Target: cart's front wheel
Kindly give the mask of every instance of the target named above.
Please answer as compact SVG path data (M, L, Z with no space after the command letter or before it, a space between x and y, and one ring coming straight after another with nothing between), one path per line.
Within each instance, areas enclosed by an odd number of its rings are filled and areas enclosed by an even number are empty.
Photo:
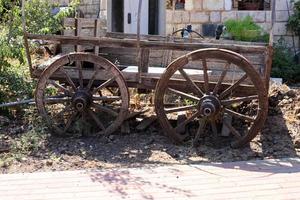
M63 56L56 60L44 70L39 79L36 91L36 104L39 112L48 125L53 129L53 133L60 135L106 135L115 131L121 124L126 117L129 105L129 92L122 74L115 65L103 58L92 54L84 53L72 53L67 55ZM111 87L118 88L118 93L116 94L109 89Z
M257 72L251 64L242 56L238 54L227 50L215 49L203 49L188 54L179 58L170 64L158 82L155 94L155 109L164 133L176 142L181 142L186 139L192 138L194 144L199 144L200 141L210 140L225 143L229 142L234 147L240 147L251 141L258 133L262 127L266 118L267 112L267 93L262 80ZM189 67L195 67L198 69L186 69ZM219 136L231 136L233 137L221 137Z

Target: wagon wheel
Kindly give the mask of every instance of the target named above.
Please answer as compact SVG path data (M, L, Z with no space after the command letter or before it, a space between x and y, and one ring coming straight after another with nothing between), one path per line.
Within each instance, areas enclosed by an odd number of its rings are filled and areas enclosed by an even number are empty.
M267 93L262 80L257 72L247 59L236 53L227 50L215 49L205 49L192 52L173 61L168 67L157 84L155 95L155 109L160 123L165 134L171 138L175 143L180 143L188 137L193 139L194 144L198 143L200 139L207 135L214 140L223 141L225 137L220 137L221 133L225 135L226 131L231 137L227 137L226 141L230 143L232 147L238 148L251 141L258 133L262 127L266 118L267 112ZM190 75L185 67L186 65L198 66L202 66L201 71L197 70L199 74ZM173 119L183 114L185 115L184 121L175 123ZM191 130L188 136L182 134L182 129L186 129L187 125ZM216 65L220 65L216 72ZM248 87L245 85L254 85ZM240 89L244 86L244 90Z
M101 57L92 54L84 53L73 53L63 56L56 60L48 67L44 70L39 79L36 91L36 103L39 113L47 123L53 130L53 133L61 136L66 135L105 135L110 134L118 128L126 117L129 104L129 92L122 74L117 67L107 60ZM116 97L105 88L112 87L118 88L120 92Z

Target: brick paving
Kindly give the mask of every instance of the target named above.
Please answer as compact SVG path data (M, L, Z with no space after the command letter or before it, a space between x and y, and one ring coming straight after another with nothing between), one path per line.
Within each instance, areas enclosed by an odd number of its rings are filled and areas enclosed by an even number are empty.
M126 199L147 200L164 199L169 200L174 199L178 200L193 199L218 199L222 200L227 199L270 199L274 200L279 199L300 199L300 158L290 158L288 159L238 162L226 163L218 163L187 165L147 166L140 168L128 168L97 170L65 171L61 172L47 172L16 174L8 174L0 175L0 200L103 200L122 200Z

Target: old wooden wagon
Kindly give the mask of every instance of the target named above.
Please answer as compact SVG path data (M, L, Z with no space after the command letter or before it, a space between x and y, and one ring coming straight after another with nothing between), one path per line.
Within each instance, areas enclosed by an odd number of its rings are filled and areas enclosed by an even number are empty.
M65 19L65 27L73 27L65 31L65 35L34 35L27 32L24 24L26 44L32 77L38 79L35 98L38 111L55 133L60 135L77 134L108 135L116 131L129 114L130 96L129 88L136 88L153 91L155 112L164 134L177 143L190 139L196 142L204 135L217 139L221 136L227 136L231 142L232 147L240 147L250 142L262 128L268 112L268 87L272 58L272 40L269 44L240 42L223 40L219 41L212 39L186 39L173 37L153 36L116 33L108 33L101 35L99 31L100 22L96 19ZM31 63L28 40L38 40L49 41L73 48L74 52L56 55L40 65L35 65ZM83 34L86 29L92 29L91 35Z

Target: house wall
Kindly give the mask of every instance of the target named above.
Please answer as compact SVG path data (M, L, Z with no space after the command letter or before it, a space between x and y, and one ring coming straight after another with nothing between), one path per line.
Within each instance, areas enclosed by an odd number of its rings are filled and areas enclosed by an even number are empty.
M270 32L272 25L272 11L268 10L264 11L243 11L234 9L232 5L232 0L186 0L185 6L185 10L176 10L168 9L166 13L166 29L167 34L171 34L175 30L177 30L187 26L188 24L192 25L194 30L200 33L203 33L202 26L204 24L220 24L224 23L227 19L241 19L249 15L253 18L254 22L261 26L266 32ZM292 5L290 4L290 0L276 0L276 8L274 25L273 32L275 41L283 37L292 48L293 44L298 48L298 37L293 37L293 34L287 30L286 25L289 15L292 9Z

